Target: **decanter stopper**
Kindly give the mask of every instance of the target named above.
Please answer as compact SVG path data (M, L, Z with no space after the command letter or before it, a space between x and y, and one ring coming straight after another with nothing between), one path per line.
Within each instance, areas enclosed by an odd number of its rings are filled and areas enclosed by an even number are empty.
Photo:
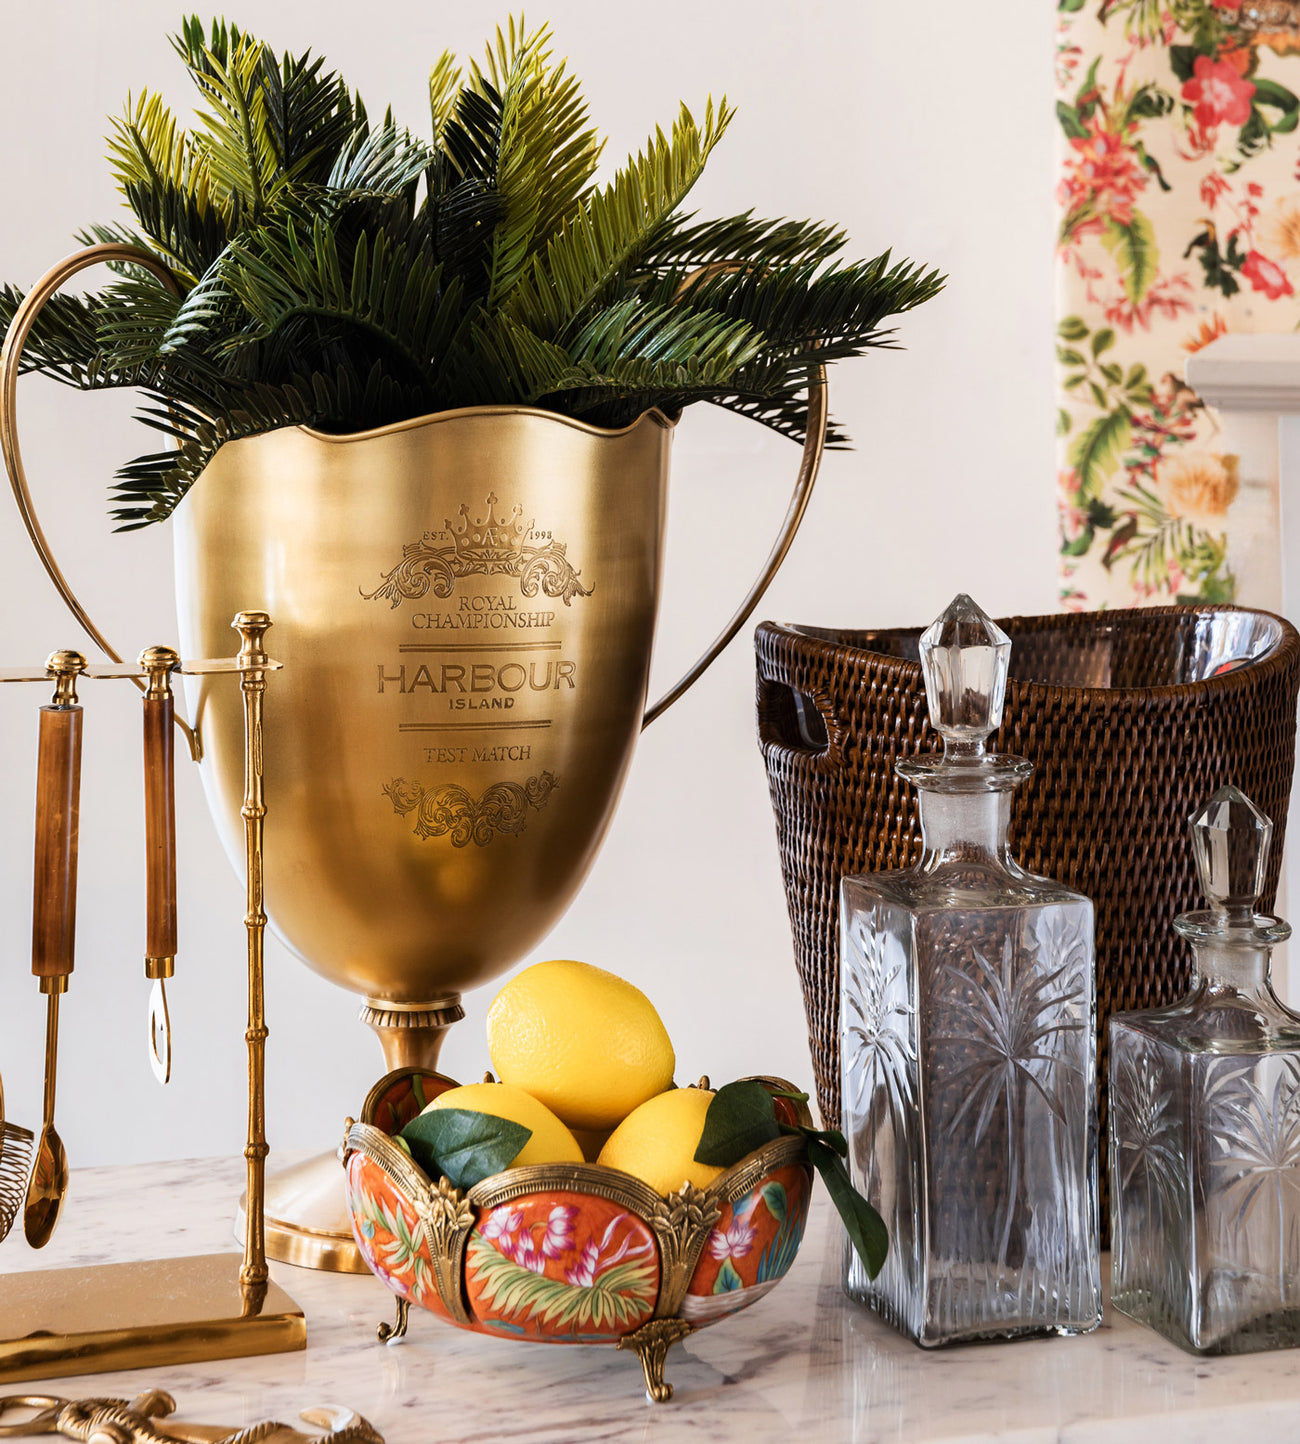
M1188 819L1193 850L1202 889L1221 925L1250 925L1254 920L1256 902L1262 890L1274 823L1238 788L1228 785L1217 792Z
M919 649L926 687L930 724L944 739L946 760L977 762L984 757L986 739L1001 724L1011 648L1010 638L967 594L959 594L920 638Z

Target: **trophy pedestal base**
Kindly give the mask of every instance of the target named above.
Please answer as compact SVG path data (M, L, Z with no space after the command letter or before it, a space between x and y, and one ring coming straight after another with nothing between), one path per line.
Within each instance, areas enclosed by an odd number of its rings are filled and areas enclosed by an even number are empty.
M231 1254L19 1273L0 1279L0 1383L142 1368L299 1350L307 1346L304 1313L282 1289L270 1282L261 1301L247 1298L239 1280L242 1256Z
M353 1238L345 1203L342 1170L335 1152L321 1154L266 1176L265 1247L268 1259L323 1271L365 1274L369 1272ZM235 1223L235 1236L242 1241L245 1229L246 1196L241 1196Z

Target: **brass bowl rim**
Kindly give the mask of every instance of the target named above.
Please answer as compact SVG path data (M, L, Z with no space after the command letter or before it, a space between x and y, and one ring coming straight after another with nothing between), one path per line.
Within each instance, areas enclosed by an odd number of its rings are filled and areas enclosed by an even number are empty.
M608 1165L584 1161L580 1163L548 1163L509 1168L481 1180L460 1195L476 1208L491 1208L523 1193L548 1190L587 1193L616 1200L648 1219L652 1210L674 1196L659 1193L643 1180ZM402 1067L385 1076L370 1090L360 1120L347 1119L342 1153L344 1164L351 1153L360 1151L382 1169L413 1203L421 1196L440 1192L438 1180L431 1179L414 1159L393 1141L393 1137L373 1122L373 1109L384 1091L394 1082L417 1073L446 1079L447 1075L418 1067ZM755 1150L727 1168L698 1193L732 1204L768 1169L800 1161L809 1167L805 1140L799 1135L785 1134ZM802 1091L775 1075L759 1075L736 1081L759 1081L787 1092ZM807 1102L793 1104L801 1124L812 1127L813 1121ZM420 1185L414 1191L409 1185L412 1180Z
M507 1169L479 1181L467 1190L453 1190L476 1209L490 1210L526 1193L552 1191L591 1195L616 1200L648 1220L655 1207L669 1201L675 1194L660 1194L645 1181L609 1165L585 1161L581 1163L545 1163ZM439 1185L378 1126L349 1119L343 1150L344 1163L352 1153L360 1152L382 1169L414 1204L419 1196L439 1193ZM768 1142L725 1169L703 1189L695 1190L698 1195L715 1197L720 1203L732 1203L749 1190L755 1180L769 1170L798 1162L808 1163L805 1139L789 1134Z
M629 424L619 428L604 428L541 408L509 404L499 404L456 408L428 414L357 432L335 433L325 432L303 424L278 429L298 432L324 443L341 444L365 441L420 428L433 424L472 417L528 416L551 420L593 437L612 439L628 435L647 422L653 422L671 433L680 419L671 417L659 407L650 407ZM256 436L233 439L252 441Z

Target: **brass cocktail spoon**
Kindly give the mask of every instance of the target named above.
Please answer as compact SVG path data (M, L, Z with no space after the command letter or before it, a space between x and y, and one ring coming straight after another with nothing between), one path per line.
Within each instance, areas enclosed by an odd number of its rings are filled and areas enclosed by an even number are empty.
M82 709L77 700L76 681L87 665L84 657L73 651L58 651L47 660L47 673L57 682L53 700L40 711L36 806L32 969L47 1000L43 1126L23 1212L24 1234L32 1248L43 1247L54 1233L66 1195L69 1176L66 1151L54 1125L59 1003L73 968L76 909L77 855L82 726Z

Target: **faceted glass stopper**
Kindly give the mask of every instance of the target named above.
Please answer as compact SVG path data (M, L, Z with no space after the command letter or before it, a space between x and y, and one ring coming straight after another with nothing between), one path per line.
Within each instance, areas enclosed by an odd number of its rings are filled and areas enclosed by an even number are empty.
M981 756L985 740L1001 723L1011 647L1010 637L966 594L959 594L921 637L919 647L926 687L930 722L944 739L947 756Z
M1253 921L1255 904L1262 890L1274 824L1239 788L1230 785L1219 790L1188 821L1202 890L1216 913L1225 913L1230 920Z

